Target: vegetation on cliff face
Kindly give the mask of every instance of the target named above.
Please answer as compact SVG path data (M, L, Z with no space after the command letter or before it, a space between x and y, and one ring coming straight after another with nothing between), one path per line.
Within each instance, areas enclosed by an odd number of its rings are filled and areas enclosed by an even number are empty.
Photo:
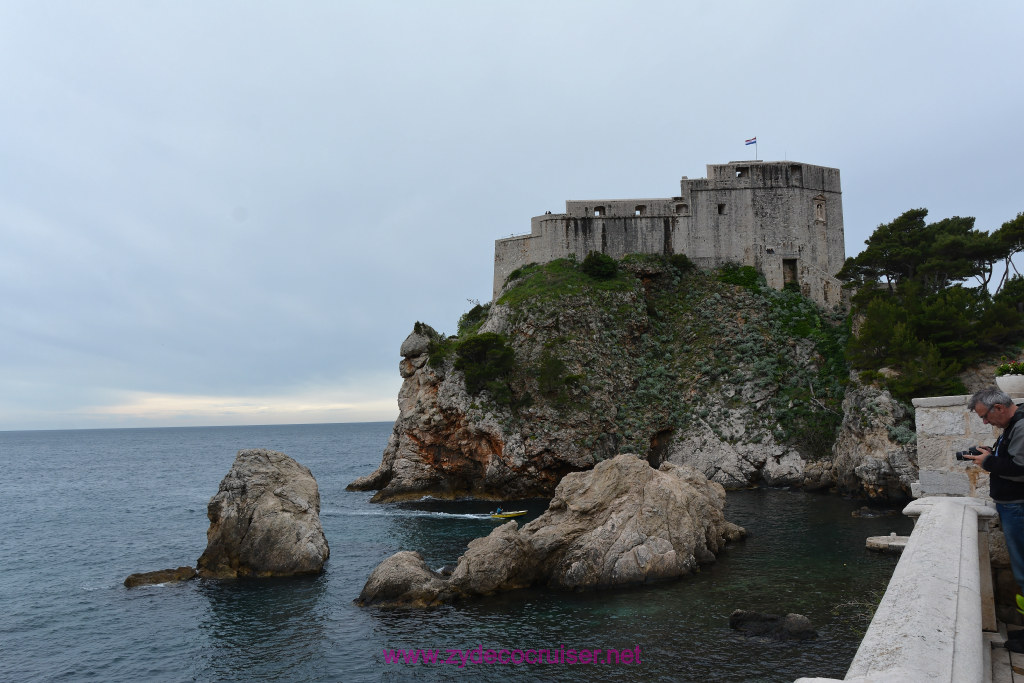
M769 289L752 267L727 266L711 274L694 269L687 258L631 255L612 266L592 259L587 269L569 258L522 268L510 275L508 288L486 313L495 320L483 324L483 310L472 309L460 322L460 334L454 337L432 336L429 364L439 371L462 369L477 412L494 412L507 432L518 432L539 449L565 447L554 441L575 440L574 446L593 452L595 461L623 452L641 453L656 462L673 439L699 424L710 427L723 442L770 440L791 447L809 461L827 456L842 418L841 405L848 372L843 353L847 330L842 314L827 314L796 292Z
M1024 278L1007 277L993 296L987 295L996 263L1024 250L1024 218L1019 216L988 238L973 230L973 219L952 219L928 225L919 210L878 229L865 253L849 261L842 275L860 289L853 299L856 336L850 344L850 319L841 311L825 312L793 290L769 289L753 268L730 264L711 272L701 271L685 256L629 256L619 261L593 253L580 264L571 258L514 270L497 300L484 306L475 301L450 338L419 322L401 346L399 416L379 469L349 484L355 490L377 489L374 500L394 500L423 495L511 498L551 494L561 477L623 453L637 453L653 464L688 464L727 488L763 482L895 499L906 496L917 472L911 407L892 398L948 392L956 365L1024 336ZM849 382L848 361L866 380L889 388ZM971 290L963 282L973 275L981 285Z

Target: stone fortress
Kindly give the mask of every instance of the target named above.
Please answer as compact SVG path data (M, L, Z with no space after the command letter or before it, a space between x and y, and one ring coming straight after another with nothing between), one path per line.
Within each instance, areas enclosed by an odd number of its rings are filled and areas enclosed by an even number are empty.
M593 250L619 259L629 253L662 254L686 254L698 267L711 268L730 262L756 267L772 288L781 289L788 283L796 283L804 295L826 308L842 304L841 283L834 277L846 260L839 169L790 161L734 161L727 164L708 164L706 178L681 179L679 196L653 199L567 200L565 214L547 214L531 218L531 234L495 240L493 295L496 301L509 274L521 266L575 255L580 260Z

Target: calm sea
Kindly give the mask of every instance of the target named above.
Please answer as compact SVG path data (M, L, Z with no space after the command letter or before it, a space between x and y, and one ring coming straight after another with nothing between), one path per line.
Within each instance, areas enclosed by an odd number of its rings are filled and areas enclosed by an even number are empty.
M832 496L777 490L730 492L726 516L751 533L698 575L660 585L583 594L523 591L427 611L385 611L352 604L373 567L401 548L421 551L432 566L454 564L470 539L487 534L495 523L484 515L493 503L467 501L371 505L368 493L345 492L345 484L377 467L391 429L390 423L203 428L0 432L0 497L7 522L0 539L0 679L91 681L406 681L528 681L544 679L576 681L789 681L801 676L843 677L863 631L864 603L879 598L896 560L864 551L865 536L910 531L911 521L901 517L857 518L850 515L861 504ZM299 580L204 582L125 589L121 582L130 573L194 564L205 547L206 505L240 448L264 447L284 452L311 468L320 485L323 523L332 554L323 576ZM556 649L640 649L640 664L536 665L387 663L384 650L474 650ZM728 629L728 615L736 608L807 614L820 632L819 640L799 644L749 639ZM546 501L525 501L530 520L544 511Z

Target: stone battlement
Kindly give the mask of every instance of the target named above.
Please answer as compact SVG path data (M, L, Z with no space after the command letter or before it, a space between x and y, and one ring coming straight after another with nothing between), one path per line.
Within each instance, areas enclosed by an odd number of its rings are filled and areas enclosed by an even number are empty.
M730 262L753 266L762 273L770 286L781 289L788 283L796 283L804 294L827 308L842 303L841 283L833 277L846 261L839 170L797 162L738 161L707 166L707 178L682 178L678 197L567 201L565 213L536 216L531 221L531 234L496 240L493 295L498 298L511 271L531 263L543 263L573 255L581 259L594 250L619 259L629 253L685 254L700 267L711 268Z

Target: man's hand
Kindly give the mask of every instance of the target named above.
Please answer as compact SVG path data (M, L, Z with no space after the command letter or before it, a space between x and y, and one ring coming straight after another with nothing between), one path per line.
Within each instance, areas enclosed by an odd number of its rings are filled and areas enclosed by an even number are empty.
M982 446L974 446L977 450L981 451L981 454L976 456L965 453L963 456L965 460L969 460L980 466L981 464L992 452L991 448Z

